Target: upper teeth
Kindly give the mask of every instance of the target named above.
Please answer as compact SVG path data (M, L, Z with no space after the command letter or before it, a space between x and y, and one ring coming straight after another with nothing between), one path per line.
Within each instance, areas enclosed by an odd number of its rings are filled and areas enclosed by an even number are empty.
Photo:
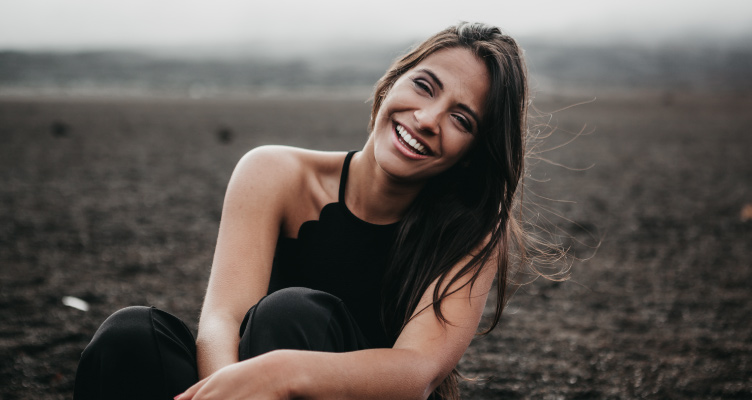
M398 133L404 142L408 144L419 153L424 154L425 147L409 134L402 125L397 125L396 129Z

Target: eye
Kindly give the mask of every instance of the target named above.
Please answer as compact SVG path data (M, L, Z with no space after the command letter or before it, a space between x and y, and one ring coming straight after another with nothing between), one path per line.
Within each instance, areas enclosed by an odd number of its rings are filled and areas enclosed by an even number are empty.
M416 78L412 80L415 88L421 91L426 93L430 96L433 96L430 85L424 80L419 78Z
M472 132L472 125L466 117L460 114L454 114L453 117L459 123L463 130L467 132Z

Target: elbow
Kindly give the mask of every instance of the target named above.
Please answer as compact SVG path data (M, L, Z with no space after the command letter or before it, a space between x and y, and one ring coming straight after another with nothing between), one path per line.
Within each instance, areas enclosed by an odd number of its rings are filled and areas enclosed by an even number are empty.
M431 395L442 383L446 378L446 376L438 376L433 379L426 385L423 386L423 390L419 398L423 400L428 399Z
M422 363L421 368L415 368L414 382L416 385L414 386L415 392L408 398L415 399L428 399L434 391L449 377L451 379L454 365L448 367L441 362L437 362L434 358L434 360L426 360Z
M453 369L448 372L437 375L431 380L430 384L426 387L421 399L426 399L438 389L446 382L448 386L442 389L442 393L446 396L441 398L459 398L458 393L458 386L457 388L459 374ZM456 393L458 396L453 396L445 397L450 393Z

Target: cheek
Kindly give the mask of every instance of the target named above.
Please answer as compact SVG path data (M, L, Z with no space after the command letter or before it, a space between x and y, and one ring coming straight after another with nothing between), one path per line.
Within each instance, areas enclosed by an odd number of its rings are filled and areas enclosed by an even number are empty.
M399 99L392 96L388 95L382 103L375 117L374 126L374 131L381 130L391 130L391 120L394 114L404 109L404 106L400 104Z
M463 133L453 138L446 143L448 149L452 154L452 158L458 160L464 157L469 152L473 145L474 141L474 137Z
M394 107L393 101L391 96L387 95L382 102L376 115L376 123L382 123L388 119L391 111Z
M372 133L383 131L389 124L389 119L387 114L384 110L383 104L378 113L376 114L374 122L373 131Z
M419 101L419 97L412 88L405 85L398 81L389 91L382 102L378 114L381 115L388 116L392 113L402 110L412 108L416 106L416 101Z

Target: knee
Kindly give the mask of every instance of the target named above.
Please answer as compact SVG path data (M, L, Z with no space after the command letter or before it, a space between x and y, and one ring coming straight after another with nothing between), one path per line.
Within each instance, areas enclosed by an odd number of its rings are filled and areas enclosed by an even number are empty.
M331 316L333 311L341 305L341 300L335 296L325 292L301 287L294 287L280 290L273 293L264 298L256 307L254 319L256 323L271 324L277 324L289 321L315 321L328 320Z
M84 354L91 353L106 356L137 354L147 346L153 346L154 337L151 316L151 307L133 306L119 310L106 319L97 331L89 344L84 351Z
M290 288L277 291L265 297L253 308L249 312L241 329L241 339L239 349L240 360L277 349L325 350L324 345L330 323L337 310L343 307L340 299L328 293L305 288Z
M341 300L337 297L328 293L307 288L293 287L279 290L263 298L256 306L252 316L254 329L262 329L277 332L304 326L316 326L327 323L331 318L333 312L341 306Z

